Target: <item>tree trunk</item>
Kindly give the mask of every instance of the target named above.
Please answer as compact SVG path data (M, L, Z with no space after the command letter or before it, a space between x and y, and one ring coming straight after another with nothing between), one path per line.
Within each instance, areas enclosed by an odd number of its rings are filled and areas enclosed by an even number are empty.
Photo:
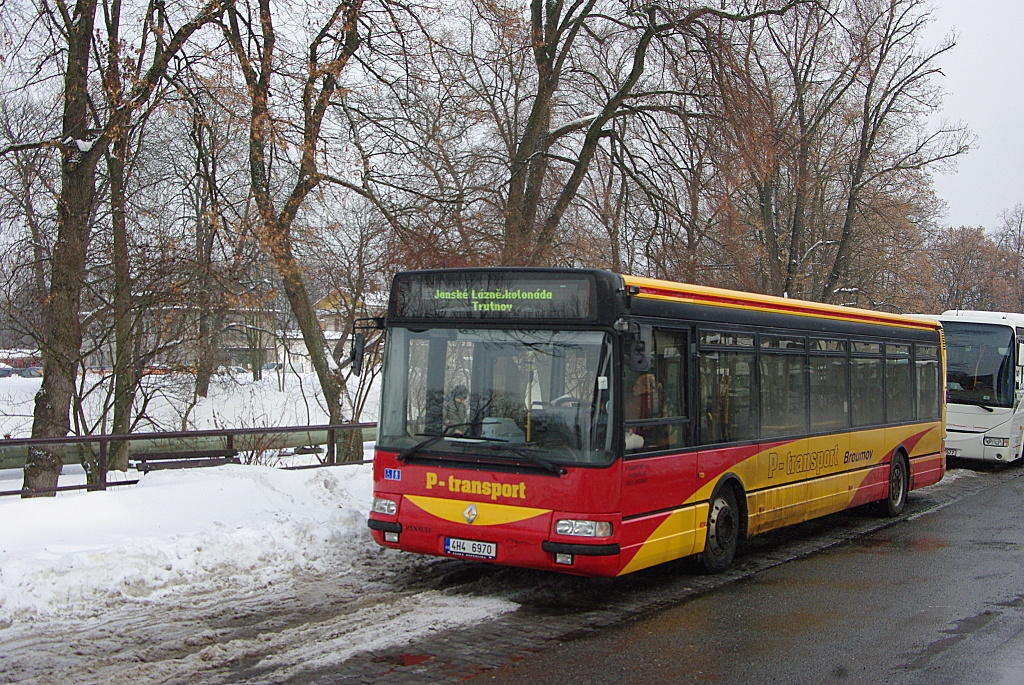
M775 205L776 197L774 181L770 178L756 181L760 217L767 251L766 257L767 265L766 282L761 284L765 293L779 295L784 293L783 287L784 279L781 264L788 257L782 254L778 232L778 224Z
M550 103L554 89L539 87L525 131L510 162L510 175L508 196L505 209L504 239L500 259L503 265L527 265L532 252L542 188L548 165L547 152L547 139L551 116ZM539 70L544 73L545 69L539 66Z
M343 432L341 438L338 442L337 451L337 461L340 463L349 463L357 461L361 461L364 457L363 448L363 437L361 429L348 430Z
M292 312L297 322L313 367L321 387L329 416L328 423L335 424L341 422L341 390L339 376L328 362L325 340L313 305L300 273L284 227L276 225L274 232L273 242L267 247L279 275Z
M73 24L69 27L67 62L64 80L64 110L62 120L62 139L61 184L57 215L57 237L53 251L49 295L43 309L43 326L40 343L42 361L46 370L40 390L36 396L31 436L35 438L64 437L70 429L69 411L74 390L74 378L80 355L82 335L79 313L83 274L95 199L95 168L98 156L89 147L88 76L96 0L82 0L75 5ZM62 469L63 450L58 447L32 448L24 469L24 496L33 496L33 492L55 488Z
M803 121L802 111L800 115L801 120L800 141L797 148L796 171L793 193L794 206L791 227L789 250L786 266L784 290L790 297L803 297L803 290L796 287L799 277L797 271L803 267L801 260L801 247L804 243L806 195L809 178L808 168L809 148L809 133L808 128Z
M853 171L851 179L847 189L846 205L843 223L834 260L821 292L821 301L831 303L834 299L839 285L846 274L853 241L854 218L859 198L860 185L863 174L861 162Z
M114 286L114 329L115 345L113 365L114 388L111 433L122 434L129 432L131 425L132 411L137 383L134 355L135 342L131 317L132 291L132 281L130 273L125 199L125 162L128 152L128 138L124 135L116 138L108 162L110 180ZM118 471L128 470L129 454L129 442L112 443L108 469Z
M200 205L197 227L197 255L199 274L199 310L195 396L204 398L208 396L211 378L217 364L217 355L220 345L221 332L225 316L221 297L216 299L218 304L214 304L213 250L215 234L215 227L206 215L208 212L205 199ZM213 194L213 187L205 186L204 191Z
M198 348L195 392L197 397L207 398L209 391L211 379L217 363L217 355L220 345L220 334L224 319L224 314L221 310L211 311L204 309L200 311Z
M73 160L63 166L61 199L58 209L58 237L54 249L49 297L44 308L44 339L40 349L45 372L40 390L35 399L32 438L65 437L70 427L69 411L74 390L74 380L80 356L82 333L79 318L79 306L94 193L92 162L85 171ZM34 449L25 467L24 487L31 491L56 487L62 464L62 450L54 448Z

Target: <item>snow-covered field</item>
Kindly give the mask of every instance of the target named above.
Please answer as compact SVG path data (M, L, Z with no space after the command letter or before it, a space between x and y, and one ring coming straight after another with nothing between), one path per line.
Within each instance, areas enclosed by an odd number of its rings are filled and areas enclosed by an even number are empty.
M327 423L327 414L323 407L315 375L268 371L260 381L254 381L249 374L216 376L212 379L209 397L194 401L194 376L187 374L156 375L143 377L143 390L137 403L137 411L144 415L135 432L307 425ZM34 397L40 386L41 378L8 377L0 379L0 435L7 437L29 437L31 426ZM105 432L100 409L108 400L109 381L98 375L87 374L85 378L84 405L90 432ZM373 387L360 420L375 421L379 395Z
M224 467L153 472L141 478L139 485L54 498L26 500L11 496L0 500L0 518L4 528L0 544L0 626L28 617L89 610L98 602L117 602L134 598L164 596L185 585L213 580L226 584L268 585L301 570L323 570L326 549L358 546L357 539L363 535L372 485L368 465L289 471L257 466L228 465Z
M159 471L141 477L139 484L96 493L74 492L41 499L0 498L0 627L22 619L84 610L98 603L167 595L180 587L209 581L250 586L265 585L302 569L317 570L325 564L325 551L342 546L357 547L363 537L372 488L369 466L290 471L258 466L226 466L217 468ZM274 373L256 383L246 376L216 378L209 397L190 410L193 425L198 428L297 425L326 421L313 392L315 378L289 374L283 383ZM16 377L0 379L0 427L5 435L21 436L27 433L33 397L42 381ZM179 420L187 377L154 376L146 413L157 427L172 428ZM0 470L0 491L21 488L21 469ZM65 465L61 485L85 482L81 467ZM137 472L112 472L110 481L140 478Z
M39 499L0 497L0 682L31 680L53 683L67 678L92 681L174 680L189 668L208 671L242 656L260 653L277 676L284 677L291 667L338 664L354 652L405 642L429 630L479 621L517 608L513 602L487 597L451 597L433 590L403 592L387 579L433 561L378 548L371 540L365 525L373 487L369 465L347 465L290 472L265 466L231 465L213 468L153 472L142 477L139 484L90 493L80 491ZM277 630L243 639L210 633L206 626L223 614L248 610L254 616L275 613L275 603L297 605L310 587L321 587L337 606L353 605L329 626L317 625L315 638L300 633L313 627ZM197 407L198 415L217 416L217 425L230 426L229 412L242 425L255 425L244 419L262 415L269 426L299 419L282 404L296 402L294 387L281 392L270 378L262 383L224 383L207 407ZM166 643L181 642L182 654L162 660L162 666L126 666L125 661L150 661L131 650L145 645L110 644L111 664L88 658L90 677L81 676L81 660L68 655L68 634L90 643L84 651L104 653L104 640L115 640L118 624L133 625L142 621ZM38 379L5 379L0 391L30 401ZM0 471L0 490L20 488L21 470ZM66 466L70 474L60 482L82 481L81 469ZM326 599L308 598L311 607L320 607ZM139 477L131 472L113 475L112 479ZM18 414L6 403L8 423Z
M454 595L422 588L410 591L390 580L437 561L381 549L371 541L365 524L372 488L369 464L289 471L260 466L231 465L214 468L156 472L144 476L139 484L96 493L81 492L43 499L2 498L0 507L0 681L60 682L69 679L92 682L180 681L183 672L215 673L217 668L257 654L259 667L273 670L275 680L309 668L335 666L357 652L403 644L433 630L475 623L517 608L515 603L494 597ZM310 625L306 619L247 635L209 628L239 613L258 625L285 607L314 614L323 610L331 615ZM159 636L154 646L117 639L125 631ZM173 653L157 659L148 654L158 646ZM109 655L109 664L94 655Z

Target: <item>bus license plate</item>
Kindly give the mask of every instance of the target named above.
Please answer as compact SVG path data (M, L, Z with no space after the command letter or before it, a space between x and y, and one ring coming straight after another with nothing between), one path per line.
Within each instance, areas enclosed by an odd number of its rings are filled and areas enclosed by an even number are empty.
M944 449L947 457L957 457L959 453L959 448L952 448L948 447Z
M495 543L455 538L450 538L446 537L444 540L444 549L446 553L462 556L487 559L496 559L497 544Z

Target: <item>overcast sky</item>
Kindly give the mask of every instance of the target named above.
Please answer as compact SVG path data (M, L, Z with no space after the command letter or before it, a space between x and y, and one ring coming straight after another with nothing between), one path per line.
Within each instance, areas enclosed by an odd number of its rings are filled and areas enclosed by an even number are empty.
M935 44L951 31L955 31L957 44L940 63L946 76L940 81L945 91L944 114L948 119L964 121L977 137L971 151L957 162L955 171L935 175L935 192L949 205L944 225L983 226L992 231L1000 227L1000 213L1024 202L1024 45L1020 32L1024 24L1024 4L1018 0L933 0L934 8L931 43Z

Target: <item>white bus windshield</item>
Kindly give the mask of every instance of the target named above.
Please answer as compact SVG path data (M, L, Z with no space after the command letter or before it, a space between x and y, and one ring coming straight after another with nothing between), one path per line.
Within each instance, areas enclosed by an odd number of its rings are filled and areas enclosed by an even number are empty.
M611 396L610 341L605 333L594 331L574 331L442 328L422 330L397 327L389 329L378 445L386 449L438 452L458 458L474 455L481 458L520 463L607 463L612 456L609 422Z
M1014 398L1013 355L1014 337L1012 329L1004 325L945 321L943 325L947 346L947 367L948 401L954 403L1001 407L1012 407Z

